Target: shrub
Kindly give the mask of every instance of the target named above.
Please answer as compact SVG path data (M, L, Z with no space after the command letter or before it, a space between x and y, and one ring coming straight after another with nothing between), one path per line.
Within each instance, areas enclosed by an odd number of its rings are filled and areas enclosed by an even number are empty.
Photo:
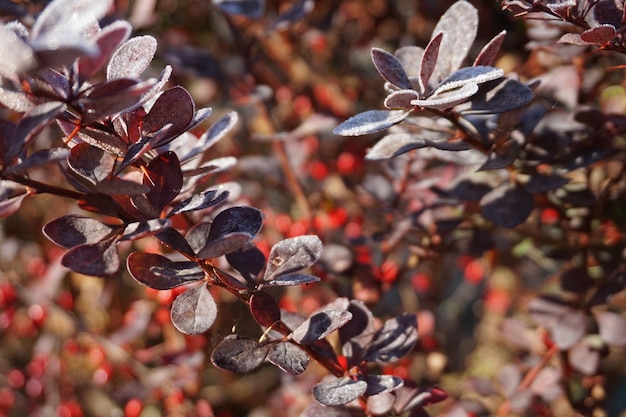
M621 81L625 5L616 1L500 1L503 12L459 0L436 17L425 7L416 15L432 23L432 35L416 32L426 47L408 46L389 33L390 22L404 22L410 34L412 20L390 5L345 0L336 11L306 0L273 12L260 1L216 1L206 6L183 5L172 10L167 27L151 27L169 42L203 33L192 26L206 13L221 44L214 45L218 59L198 48L174 46L160 53L156 35L134 35L121 4L91 0L54 0L37 14L35 6L13 3L7 12L21 19L1 23L0 211L4 229L0 313L3 385L0 389L0 415L256 415L345 416L404 415L615 415L624 405L617 387L624 382L623 349L626 344L623 231L625 91ZM479 12L513 28L524 54L507 45L507 30L479 25ZM138 1L129 20L145 25L167 14ZM385 110L369 110L374 70L383 78ZM198 106L194 96L210 88L221 110ZM379 29L373 47L361 47L368 25ZM229 375L250 373L253 387L241 385ZM154 57L171 62L155 72ZM176 36L177 18L189 27ZM514 26L523 16L527 30ZM42 242L38 228L54 245Z

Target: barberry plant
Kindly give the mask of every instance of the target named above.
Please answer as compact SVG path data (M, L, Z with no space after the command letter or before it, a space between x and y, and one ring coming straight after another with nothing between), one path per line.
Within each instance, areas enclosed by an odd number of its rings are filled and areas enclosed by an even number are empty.
M8 364L7 388L0 388L0 416L24 409L36 414L99 415L80 406L95 402L93 392L67 385L63 375L81 348L96 366L91 383L102 384L116 378L113 368L142 377L155 393L134 387L114 393L128 416L142 415L142 398L161 397L167 415L192 415L182 404L188 385L201 384L207 366L242 375L272 365L289 378L304 380L312 398L287 415L316 416L427 416L430 410L444 416L493 415L584 415L602 409L609 378L620 378L601 366L626 345L623 299L625 274L623 226L625 105L626 95L609 75L623 70L625 10L623 1L500 1L502 9L528 21L528 61L541 62L542 71L500 65L508 34L504 30L478 46L479 10L467 0L456 1L441 15L424 47L404 45L388 53L386 44L369 47L370 65L382 78L384 110L364 110L333 127L334 138L364 136L372 140L362 160L345 151L332 164L315 161L309 169L314 184L306 184L298 166L328 139L329 114L306 114L312 103L301 96L293 103L305 120L288 132L272 127L291 93L269 69L284 66L288 77L321 63L298 60L290 67L280 46L289 45L284 34L315 10L315 2L304 0L266 16L264 1L213 0L212 11L220 14L243 55L243 67L259 80L266 79L275 92L244 77L231 93L255 123L229 109L213 120L213 108L197 106L190 89L177 85L174 66L155 71L158 39L147 34L131 37L131 23L114 19L114 0L53 0L39 13L0 23L0 216L11 222L44 193L73 206L39 225L59 260L46 282L97 276L110 291L130 277L164 306L149 318L143 301L136 301L110 339L92 334L85 343L80 316L68 330L56 325L54 335L65 335L68 358L39 355L22 368ZM484 326L499 334L482 343L506 354L488 376L466 377L461 392L445 381L437 337L459 338L444 301L438 319L439 336L433 336L433 313L418 309L375 317L385 303L429 296L433 264L445 263L446 275L460 268L464 281L448 298L462 303L483 285ZM256 144L271 141L302 220L299 224L257 203L250 188L231 173L240 163L234 156L219 156L216 149L244 122ZM0 282L0 326L30 337L46 327L46 315L54 311L57 323L66 323L76 296L70 290L57 294L44 284L20 283L14 271ZM169 326L183 336L188 352L158 359L178 369L198 368L195 372L160 371L173 379L167 386L158 386L163 377L148 378L141 355L154 359L151 349L124 356L119 347L134 343L140 333L163 339ZM343 193L351 187L356 202L311 219L311 204ZM319 83L311 91L320 108L343 117L338 93ZM518 279L531 281L529 300L514 304L509 276L524 270ZM313 305L294 307L289 297L322 287ZM269 223L266 209L283 235L269 243L263 229ZM195 402L194 415L214 415L204 398ZM243 307L254 326L236 317L230 299ZM339 15L359 16L355 2L346 1ZM29 399L47 404L40 409L19 399L21 389ZM236 322L228 335L213 330L229 321ZM50 337L37 340L40 352L49 352ZM30 326L19 315L18 303L26 304ZM210 348L210 365L193 354ZM531 276L539 271L550 278L547 285ZM441 351L452 359L459 342ZM312 46L322 39L317 31L307 38ZM33 262L25 274L43 274ZM339 172L333 182L327 178L330 166ZM284 382L284 403L294 402ZM490 362L477 351L469 360Z

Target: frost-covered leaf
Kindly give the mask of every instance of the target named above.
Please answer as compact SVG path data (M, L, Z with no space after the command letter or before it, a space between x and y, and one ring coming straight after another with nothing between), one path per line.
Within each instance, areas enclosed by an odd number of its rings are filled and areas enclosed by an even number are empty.
M471 83L467 83L456 89L442 91L425 99L419 99L411 101L411 105L442 110L448 109L466 101L472 96L478 92L479 88L477 84Z
M127 21L119 20L108 25L95 35L93 39L98 48L98 53L92 56L86 55L79 58L78 63L79 73L81 77L86 78L93 76L107 61L114 51L119 45L127 40L132 30L131 24Z
M222 202L229 196L229 192L218 190L207 190L197 194L195 194L191 197L184 200L175 207L173 209L168 215L168 217L185 212L194 211L203 209L214 206Z
M458 89L469 83L474 84L480 84L500 78L504 75L504 71L501 69L487 66L464 67L456 71L444 80L440 84L433 93L433 96L437 96L443 93Z
M322 404L329 406L337 406L349 403L361 396L367 391L367 382L360 380L354 380L348 377L345 377L340 379L334 379L330 381L316 384L313 388L313 394L316 400Z
M179 295L174 301L171 308L171 314L172 324L181 332L187 334L200 334L206 332L213 324L217 316L217 305L207 286L203 284L190 289Z
M383 78L395 86L401 89L409 89L412 87L408 77L399 60L394 55L379 48L372 48L371 53L372 60L376 68Z
M296 345L288 342L284 342L282 343L274 344L269 351L267 358L271 363L277 366L284 371L294 375L300 374L305 371L309 363L309 358L306 352Z
M105 224L95 219L89 217L77 215L65 215L49 222L43 227L43 232L49 240L65 248L71 248L79 245L88 244L95 244L110 235L116 230L115 226Z
M0 24L0 54L3 58L0 61L0 76L10 78L15 78L18 74L29 70L36 64L35 57L32 48L11 29Z
M149 35L145 35L132 38L125 42L111 57L106 71L108 80L123 78L129 78L138 79L151 62L157 49L157 42L155 38Z
M344 136L358 136L378 132L386 129L394 125L399 123L407 117L409 112L402 110L371 110L356 115L343 122L332 130L334 134Z
M413 90L399 90L391 93L385 98L384 104L386 108L393 109L400 109L411 110L414 106L411 104L412 100L420 99L417 92Z
M142 284L154 289L161 290L168 290L195 281L204 279L205 275L204 271L194 262L189 261L181 262L174 262L162 255L138 252L130 253L127 259L127 267L132 277Z
M406 313L386 321L381 329L377 332L375 337L365 352L364 359L371 362L384 363L395 361L409 353L418 339L417 323L417 319L415 315L410 313Z
M304 344L310 343L325 337L345 324L351 319L352 315L351 312L339 310L330 310L320 312L311 316L295 329L290 336L291 339L299 343Z
M213 351L211 357L212 363L219 368L236 373L245 373L255 369L264 361L269 351L270 345L261 343L256 340L247 338L235 334L228 336L221 341Z
M303 269L311 266L320 258L322 250L322 243L318 236L310 235L305 235L283 240L275 244L272 248L268 258L268 262L264 277L264 281L271 281L282 275L286 275Z
M396 376L388 375L368 375L363 378L367 383L368 387L365 395L375 395L395 390L403 386L404 382L403 379Z
M320 281L320 278L316 276L304 274L292 273L293 274L282 275L265 283L264 286L286 286L308 284L314 282Z
M470 50L476 36L478 24L478 13L475 7L466 1L456 1L440 18L432 33L436 35L443 31L444 36L440 46L440 51L435 70L436 82L442 80L458 69Z

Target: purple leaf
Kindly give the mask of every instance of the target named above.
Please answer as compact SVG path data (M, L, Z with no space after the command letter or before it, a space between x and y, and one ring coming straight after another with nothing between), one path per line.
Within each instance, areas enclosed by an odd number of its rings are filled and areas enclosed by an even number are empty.
M322 250L322 242L317 236L311 235L305 235L283 240L275 244L272 248L269 255L268 262L264 277L264 281L271 281L280 276L289 274L311 266L320 258Z
M604 24L602 25L585 30L584 32L580 34L580 38L585 42L598 45L602 45L608 42L613 39L616 35L616 31L614 25Z
M180 331L185 334L200 334L206 332L213 324L217 316L217 305L213 297L209 291L207 285L203 284L186 291L179 295L174 301L171 308L171 316L172 324Z
M150 110L143 118L142 129L143 133L147 135L156 131L169 124L172 126L168 131L168 135L173 137L178 135L186 130L193 120L195 112L195 105L191 95L182 87L176 86L163 92L154 103Z
M18 164L12 166L4 171L5 174L19 172L23 172L29 169L42 166L61 161L66 159L70 152L67 148L50 148L46 149L42 149L36 152L24 159Z
M195 281L204 279L205 275L204 271L194 262L174 262L162 255L138 252L134 252L129 255L127 259L127 268L133 278L142 284L154 289L161 290L168 290Z
M412 87L408 77L399 60L393 55L379 48L372 48L371 53L372 60L376 68L383 78L395 86L401 89L409 89Z
M305 371L309 363L309 358L306 352L296 345L288 342L284 342L273 345L270 349L267 358L267 360L284 371L293 375L297 375Z
M156 157L147 164L144 171L143 184L150 187L150 191L146 195L147 199L154 208L159 213L180 193L183 183L183 177L179 161L177 155L173 152L166 152Z
M330 381L316 384L313 388L313 394L316 400L322 404L328 406L336 406L346 404L356 399L364 394L367 389L367 382L360 380L354 380L347 377L340 379L334 379Z
M121 78L138 78L150 64L153 58L157 48L157 42L155 38L149 35L133 37L127 41L112 55L107 68L107 79L110 80Z
M131 223L127 225L122 234L122 240L135 240L158 233L171 226L171 219L165 219L157 218L144 221Z
M506 31L504 30L490 40L483 48L475 60L473 66L491 66L493 65L502 45L503 42L506 35Z
M482 215L487 219L498 225L496 226L511 228L523 223L531 213L533 208L533 195L524 189L524 188L506 183L492 190L483 197L480 202Z
M264 361L270 348L270 345L260 343L256 340L247 338L234 334L228 336L221 341L213 351L211 357L212 363L219 368L235 373L245 373L255 369Z
M253 237L258 234L263 225L263 216L260 210L252 207L240 206L242 207L230 207L222 211L213 219L207 239L207 241L215 240L222 236L232 233L245 233Z
M190 257L194 257L194 252L185 238L176 229L172 228L168 228L154 236L158 239L166 246L177 251L181 252Z
M217 189L218 190L207 190L200 193L196 194L189 198L184 200L175 207L168 215L168 217L185 212L187 212L199 210L214 206L224 201L228 196L228 192Z
M479 90L472 98L469 102L459 106L456 110L465 114L501 113L517 109L529 103L533 98L533 94L532 90L521 82L508 78L500 78L495 80L484 83L479 86Z
M120 78L97 84L83 94L78 104L82 111L83 123L88 124L100 119L116 115L123 112L128 111L136 107L144 101L146 93L150 91L156 83L155 79L140 82L136 80L125 78Z
M62 265L76 272L87 275L104 277L113 275L118 271L120 262L117 252L117 238L109 239L94 243L88 243L73 247L65 253L61 260Z
M63 103L51 101L37 106L28 111L19 122L14 133L14 139L17 144L24 145L28 143L45 127L66 110L67 106ZM5 155L5 159L9 160L16 155L15 152L19 152L20 148L16 146L11 148L11 154Z
M345 324L351 319L352 314L347 311L333 310L329 310L315 314L306 320L291 333L290 337L291 339L301 344L307 344L316 341L325 337Z
M72 148L67 158L68 166L71 171L95 185L104 180L111 174L114 168L116 160L112 155L100 149L94 147L86 143L80 143Z
M102 240L113 233L117 228L111 225L105 224L95 219L88 217L76 215L65 215L49 222L43 228L43 232L46 237L58 245L68 249L79 245L88 244L94 244Z
M444 35L443 33L439 33L431 39L423 53L421 60L420 69L418 80L420 88L420 95L425 94L428 89L430 79L435 69L439 53L439 49Z
M241 248L253 238L253 236L245 232L235 232L223 235L222 235L212 240L207 241L205 246L197 253L196 257L200 259L211 259L228 254L229 253L234 252Z
M234 127L238 120L238 116L236 112L231 112L223 116L206 131L198 140L196 145L188 152L180 157L181 161L186 161L197 155L201 154L220 140Z
M255 291L250 298L250 304L249 302L250 311L254 319L262 326L268 328L274 326L277 322L281 320L281 311L274 297L262 291Z
M365 352L364 359L371 362L384 363L395 361L409 353L418 339L417 323L417 319L415 315L410 313L407 313L386 321L381 329L377 332L375 337Z
M542 193L556 189L561 187L570 182L570 179L555 174L553 175L536 174L529 178L529 180L523 185L527 190L532 193Z
M346 355L350 361L350 365L356 365L356 362L360 361L360 353L366 349L373 339L375 335L375 327L374 316L367 306L363 302L356 300L351 300L347 310L352 314L351 320L339 329L339 339L344 355Z
M32 194L27 188L17 183L5 180L0 180L0 218L5 218L15 213L20 208L23 201L26 197Z
M244 278L247 282L254 283L256 282L256 278L261 272L265 266L266 259L263 253L256 246L252 246L249 248L242 248L236 251L226 254L226 259L230 265L238 271Z

